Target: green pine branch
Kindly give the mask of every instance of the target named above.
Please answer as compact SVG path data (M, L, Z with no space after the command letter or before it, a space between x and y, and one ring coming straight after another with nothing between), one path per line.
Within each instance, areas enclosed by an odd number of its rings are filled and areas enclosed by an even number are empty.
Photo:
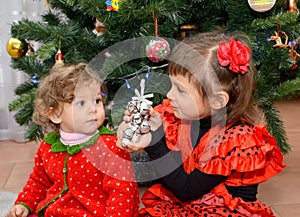
M26 130L25 137L26 138L31 141L35 141L39 142L40 139L44 138L44 133L40 126L34 123L35 122L30 122L28 125L28 129Z
M15 119L17 123L21 126L25 125L28 126L32 121L32 119L31 118L34 110L33 105L33 99L28 99L31 101L28 101L22 105L22 109L19 109L15 114Z
M16 95L20 95L25 94L32 91L32 89L36 88L36 84L35 84L30 81L25 81L25 82L21 84L15 89L15 93Z
M296 79L286 81L279 85L274 89L274 93L272 97L273 99L271 100L276 101L290 99L296 96L299 96L300 94L300 78L296 78Z
M8 108L10 112L23 110L24 108L25 106L26 108L27 103L30 103L30 106L33 107L33 101L35 96L36 88L32 88L31 90L26 93L21 94L21 95L10 103L9 102Z
M72 34L76 33L76 29L78 29L78 25L77 28L71 25L67 25L51 26L46 23L31 21L27 19L22 19L17 23L13 23L11 27L11 30L12 36L21 39L25 39L28 41L37 41L41 43L47 43L53 41L57 41L58 36L62 36L67 38L71 38Z
M280 118L280 113L275 107L273 104L270 104L263 107L262 106L263 111L264 111L267 122L267 127L270 134L274 136L277 142L277 144L280 148L282 153L286 154L290 152L291 150L291 146L288 142L288 140L284 126L284 125L281 119Z
M276 30L281 29L284 31L285 31L282 27L293 25L298 22L299 14L297 13L288 11L286 12L281 12L270 17L264 18L259 18L252 21L251 27L254 28L253 31L263 30L267 30L270 28L272 28Z
M49 72L50 66L45 65L47 64L42 64L40 60L39 60L34 54L30 56L26 56L22 58L16 59L12 59L11 66L12 68L25 72L29 77L36 76L36 78L34 79L38 80L43 76Z

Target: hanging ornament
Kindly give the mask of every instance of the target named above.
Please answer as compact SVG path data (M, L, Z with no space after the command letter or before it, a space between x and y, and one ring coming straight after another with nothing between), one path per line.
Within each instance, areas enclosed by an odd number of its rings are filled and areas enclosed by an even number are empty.
M6 48L8 53L12 58L16 58L17 59L23 57L26 53L28 49L28 46L25 40L20 40L16 38L12 38L10 39L9 39L6 45Z
M98 36L101 36L106 29L106 28L103 23L103 21L97 18L96 19L94 23L95 27L93 31L92 32Z
M275 5L276 1L277 0L248 0L248 3L251 8L255 11L260 12L265 12L271 9Z
M296 0L289 0L289 9L290 11L299 12L297 7Z
M27 43L28 47L28 49L25 55L27 56L31 56L34 52L34 50L31 44L29 43Z
M290 67L291 70L298 68L298 61L300 54L297 53L296 48L297 44L296 41L288 41L289 39L288 35L283 31L280 31L280 28L279 30L274 32L274 35L273 35L267 40L271 41L275 41L276 42L273 46L273 47L286 48L290 48L288 52L289 52L291 59L295 62L293 66ZM285 39L284 38L284 43L283 43L281 38L281 34L283 35Z
M157 62L165 60L168 56L170 51L168 42L165 39L158 37L153 39L147 44L146 49L146 55L148 58L149 59L154 62Z
M60 49L59 49L55 56L56 63L55 64L57 65L64 64L64 61L63 54L62 54Z
M182 40L187 37L188 37L192 36L196 34L197 26L195 25L182 25L179 30L180 34L179 39Z
M118 11L119 7L119 2L121 2L121 0L107 0L105 1L106 7L106 11Z
M297 45L296 41L292 40L294 41L289 42L289 46L290 48L289 52L290 56L294 61L295 62L293 66L289 68L292 70L294 70L298 68L298 62L300 54L298 54L296 50L297 46Z
M156 62L162 61L166 59L169 55L170 51L170 47L169 44L164 38L158 37L158 23L157 19L154 15L154 12L152 12L154 22L155 26L155 38L151 40L150 41L147 45L146 48L146 55L151 61Z
M63 55L61 51L61 39L59 36L58 41L58 51L55 56L55 65L60 65L64 64L64 60Z
M274 31L274 35L273 35L267 40L269 41L273 41L277 42L272 46L275 47L285 48L289 46L288 43L288 36L285 32L278 30L279 31ZM281 34L285 37L285 41L283 44L281 37L280 33Z

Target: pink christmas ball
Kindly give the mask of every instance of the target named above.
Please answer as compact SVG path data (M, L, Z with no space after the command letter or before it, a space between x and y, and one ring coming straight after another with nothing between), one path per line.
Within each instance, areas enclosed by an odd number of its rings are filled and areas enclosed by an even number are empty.
M157 38L150 40L146 47L146 55L150 60L154 62L158 62L164 60L168 57L170 52L170 48L169 44L165 39L161 38Z

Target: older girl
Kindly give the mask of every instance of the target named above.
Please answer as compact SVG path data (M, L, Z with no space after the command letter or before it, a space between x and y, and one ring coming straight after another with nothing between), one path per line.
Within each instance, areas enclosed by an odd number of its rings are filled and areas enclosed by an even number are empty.
M254 99L255 87L255 75L256 71L252 61L250 48L246 44L247 38L242 35L229 35L219 32L203 33L186 39L175 47L170 58L168 70L172 86L163 104L156 107L150 120L152 124L152 134L142 134L140 143L129 143L124 149L131 151L143 149L147 152L158 175L158 183L149 188L142 197L144 208L140 210L141 216L220 216L224 217L259 216L263 217L274 216L271 208L257 199L258 184L264 182L281 171L284 167L282 155L274 137L269 134L263 120L263 116ZM123 120L129 121L131 115L127 113ZM122 129L121 125L119 132L120 138Z

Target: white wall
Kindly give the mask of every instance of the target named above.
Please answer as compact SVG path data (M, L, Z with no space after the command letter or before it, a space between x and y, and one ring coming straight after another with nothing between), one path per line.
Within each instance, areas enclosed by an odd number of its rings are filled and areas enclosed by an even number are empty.
M45 0L0 0L0 69L0 140L14 140L20 142L24 141L25 128L20 126L15 122L14 118L14 114L8 111L8 104L16 97L14 93L15 88L27 78L25 73L15 70L10 67L11 62L11 58L6 49L6 45L7 41L11 38L10 31L10 27L11 23L19 20L26 17L32 20L40 20L40 15L44 13L46 9Z

